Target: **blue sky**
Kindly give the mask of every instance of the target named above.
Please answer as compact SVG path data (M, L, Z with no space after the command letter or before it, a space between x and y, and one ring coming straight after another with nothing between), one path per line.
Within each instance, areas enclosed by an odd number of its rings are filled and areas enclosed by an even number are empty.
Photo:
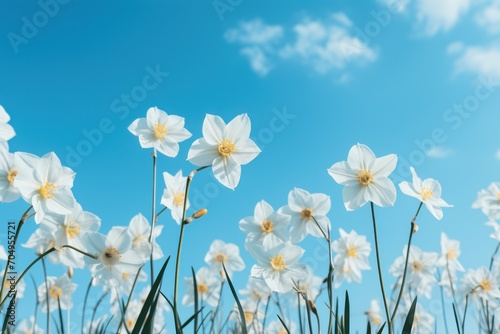
M396 153L400 162L392 177L395 182L409 179L408 167L413 164L421 178L438 178L443 188L443 198L456 207L445 210L443 220L438 222L425 210L419 217L420 231L415 235L414 244L426 251L439 251L440 231L462 242L462 262L467 269L487 265L496 242L488 238L490 230L482 224L488 219L471 206L479 190L498 180L497 172L500 162L499 126L500 80L500 3L496 1L442 1L438 6L428 1L372 1L355 6L350 1L289 1L286 6L274 1L143 1L85 1L31 1L21 3L9 0L0 4L0 103L10 115L17 134L10 142L11 151L23 151L41 155L53 151L77 173L73 190L78 203L101 218L103 234L116 225L126 225L139 211L150 218L151 152L140 148L138 141L126 128L152 106L186 118L186 127L194 136L182 144L177 159L161 157L158 162L159 197L163 186L161 171L174 173L181 169L186 174L195 167L185 161L191 142L200 137L204 114L216 114L228 121L238 114L247 112L252 122L252 136L263 152L243 169L241 182L234 192L219 185L207 170L196 176L192 190L194 207L208 207L209 214L186 231L182 275L189 275L191 265L198 269L214 238L238 244L248 268L236 278L241 289L254 261L242 248L245 237L238 227L239 219L253 214L255 204L263 198L276 209L286 204L288 192L295 187L331 195L332 236L338 237L337 228L353 229L373 240L369 207L347 213L342 202L341 189L325 171L335 162L345 160L350 147L358 142L370 146L377 156ZM400 255L407 238L407 227L419 203L399 192L395 207L377 210L384 268L388 269L393 260ZM340 292L348 288L354 297L354 313L361 320L371 298L379 298L374 269L365 275L363 285L342 284ZM158 223L166 225L161 241L165 254L174 254L178 228L165 214ZM17 220L27 205L21 201L0 205L1 220ZM90 276L82 269L77 277L81 293ZM20 235L23 241L36 229L32 220ZM312 250L320 241L308 239L300 246ZM34 256L20 247L18 256ZM387 287L395 281L385 272ZM55 276L62 273L61 267L52 267ZM440 325L442 317L431 300ZM326 266L316 274L325 276ZM375 270L374 253L369 259Z

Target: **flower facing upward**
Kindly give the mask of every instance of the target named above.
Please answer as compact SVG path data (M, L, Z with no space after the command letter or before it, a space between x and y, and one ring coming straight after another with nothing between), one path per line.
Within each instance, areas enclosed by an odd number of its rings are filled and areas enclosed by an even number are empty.
M439 220L443 218L443 213L441 207L452 207L441 198L441 186L436 180L429 178L422 181L417 175L413 167L409 167L413 178L413 183L411 184L406 181L401 182L399 186L402 192L407 195L416 198L425 204L427 208L434 217Z
M481 267L476 270L469 269L461 279L461 292L464 296L468 294L475 302L488 302L490 307L495 308L499 305L500 293L498 279L485 267Z
M220 290L221 282L219 273L214 271L213 268L203 267L196 272L197 293L198 297L201 301L206 303L214 307L216 306L219 300L220 296L219 294ZM184 281L186 288L185 295L183 296L182 303L185 306L191 306L194 302L194 286L192 277L185 277Z
M245 165L254 159L261 151L253 141L249 138L251 126L249 117L245 114L237 116L226 125L224 121L218 116L207 114L203 123L203 137L195 141L190 148L188 155L188 160L195 165L200 166L211 166L216 179L228 188L233 189L238 185L241 174L241 165Z
M301 266L296 262L303 256L304 251L300 246L281 244L283 245L270 250L266 250L261 246L255 245L248 250L257 261L257 264L252 267L251 272L251 276L264 279L270 289L273 291L284 293L291 291L295 283L305 278L306 274Z
M223 263L230 277L231 277L233 271L240 271L244 269L245 265L240 255L239 249L237 245L230 243L227 244L220 240L214 240L211 245L210 248L205 257L205 262L215 270L220 272L222 276L224 272L222 265Z
M370 201L379 206L385 207L394 205L396 197L396 190L394 185L388 177L396 167L397 157L394 153L378 158L373 153L366 145L358 144L352 147L349 152L347 161L336 163L327 171L337 183L345 186L343 189L343 198L346 209L350 211L358 209Z
M176 157L179 150L179 143L191 137L191 133L186 129L184 127L184 118L176 115L169 115L156 107L150 107L147 112L146 118L138 118L127 128L130 132L139 137L141 147L146 148L154 148L163 154L169 157Z

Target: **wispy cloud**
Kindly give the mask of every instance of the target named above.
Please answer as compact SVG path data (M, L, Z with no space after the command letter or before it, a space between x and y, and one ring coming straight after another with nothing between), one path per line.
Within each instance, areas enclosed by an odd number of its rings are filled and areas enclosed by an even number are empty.
M418 0L416 3L416 13L419 27L424 35L431 36L441 31L447 31L453 27L458 21L460 17L469 10L471 0L442 0L438 1L432 0Z
M367 45L363 44L351 31L352 23L348 16L340 12L332 14L327 20L317 20L305 19L288 30L294 38L290 41L285 41L285 28L279 25L270 25L265 23L260 19L240 23L238 27L227 30L224 36L229 43L236 43L241 45L240 53L248 59L251 67L257 74L264 76L268 74L277 62L286 61L297 61L311 68L318 73L325 74L333 70L342 70L352 62L358 64L372 62L377 58L377 53ZM340 78L347 78L346 73L339 73ZM347 80L339 80L339 82L347 82Z
M495 153L495 158L498 160L500 160L500 149L498 149Z
M470 72L485 76L492 76L500 79L500 45L493 45L491 46L485 46L481 47L477 46L472 47L470 46L465 48L459 53L459 57L455 62L455 70L457 73L466 72Z
M272 69L273 64L269 58L275 51L275 44L279 43L283 36L283 28L278 25L267 25L260 19L256 19L254 20L240 23L237 29L235 28L227 30L224 36L226 40L231 43L237 43L243 45L239 52L249 60L251 68L259 75L264 76Z
M446 158L450 156L454 153L452 149L442 146L433 146L432 148L425 152L428 157L433 158Z
M478 14L476 14L475 19L476 23L480 26L484 28L485 30L491 34L495 34L500 33L500 0L494 0L485 7L480 10Z

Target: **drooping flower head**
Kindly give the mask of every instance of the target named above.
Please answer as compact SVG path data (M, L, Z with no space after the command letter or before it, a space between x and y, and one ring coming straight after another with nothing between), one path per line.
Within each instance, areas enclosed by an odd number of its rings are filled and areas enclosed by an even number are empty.
M441 198L441 186L438 181L431 178L426 179L422 181L417 175L413 167L409 167L413 178L412 185L406 181L401 182L399 186L402 192L407 195L416 198L425 204L427 208L436 219L441 220L443 216L443 213L441 207L452 207Z
M212 166L212 170L216 179L228 188L233 189L238 185L241 174L241 165L245 165L254 159L261 151L253 141L249 138L251 126L250 120L247 114L238 115L226 125L222 118L218 116L207 114L203 123L203 137L195 141L190 148L188 155L188 160L195 165L200 166Z
M139 137L141 147L146 148L155 148L161 153L169 157L176 157L179 150L179 143L191 137L191 133L186 129L184 127L184 118L176 115L169 115L156 107L150 107L147 112L146 118L138 118L127 128L130 132Z
M394 153L378 158L373 153L366 145L358 144L352 147L349 152L347 161L336 163L327 171L337 183L345 186L343 189L343 198L346 209L350 211L358 209L370 201L379 206L385 207L394 205L396 197L396 190L394 185L388 177L396 167L397 157Z

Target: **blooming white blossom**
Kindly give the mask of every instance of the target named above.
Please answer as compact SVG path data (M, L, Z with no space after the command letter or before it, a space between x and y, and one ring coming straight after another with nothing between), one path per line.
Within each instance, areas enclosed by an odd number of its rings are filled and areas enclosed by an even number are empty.
M301 263L298 263L298 265L304 273L304 278L296 282L296 286L298 290L306 294L308 299L314 301L318 296L320 292L320 288L323 282L323 278L314 275L313 269L309 265ZM293 290L289 292L289 296L291 300L292 305L297 305L298 301L297 297L297 293ZM301 303L303 300L301 297Z
M256 303L252 300L242 300L241 305L243 310L247 332L250 334L259 334L263 332L262 321L264 319L265 315L261 308L259 306L261 305ZM237 305L235 304L231 313L229 319L237 323L237 333L242 333L241 327L239 310Z
M123 321L122 326L117 333L123 334L130 333L133 329L136 324L138 318L141 311L143 307L143 303L137 299L132 299L129 304L126 311ZM154 319L153 330L150 334L157 334L165 332L165 319L164 314L160 308L156 308ZM116 311L114 322L118 325L121 321L121 311Z
M38 297L39 302L42 307L42 312L47 312L47 296L49 307L51 312L59 309L59 304L61 309L66 310L71 309L73 305L72 306L71 296L76 289L78 285L72 282L70 278L65 274L59 278L52 276L48 276L47 281L40 284L37 291Z
M483 189L479 191L476 201L472 205L473 208L480 208L484 214L488 217L490 221L495 221L500 219L500 182L494 182L489 185L487 189Z
M101 221L99 217L89 212L83 210L79 203L76 203L71 213L67 215L62 215L50 212L45 215L41 223L41 226L47 226L49 231L53 234L54 240L54 246L58 248L64 245L70 245L76 248L84 251L83 236L87 231L96 231L100 228ZM77 258L81 258L81 266L74 266L77 267L83 267L83 254L80 253L74 250L67 249L64 253L73 253L71 259Z
M248 235L244 244L252 243L262 244L266 248L273 248L286 241L288 241L288 233L287 228L291 217L280 212L275 212L270 204L263 200L256 204L254 211L254 216L245 218L239 221L239 228Z
M394 153L378 158L376 158L373 152L366 145L358 144L352 147L349 152L347 161L340 162L336 163L328 169L328 172L337 183L345 186L343 189L343 198L346 209L350 211L358 209L370 201L379 206L385 207L394 205L396 197L396 190L394 185L388 177L396 167L397 157Z
M60 214L71 214L76 203L71 190L75 173L69 168L62 166L60 161L54 152L51 152L38 159L31 155L20 153L15 153L15 164L19 169L19 173L14 180L14 186L18 188L24 200L32 205L36 213L35 218L36 223L40 223L47 212L52 212Z
M249 276L245 289L239 291L239 294L243 297L256 303L266 305L269 297L272 292L267 285L263 279L259 279Z
M183 213L187 178L187 177L182 176L182 169L174 176L166 172L163 173L164 179L166 186L161 200L161 204L165 205L171 212L172 218L180 225ZM186 211L190 205L189 200L187 200L186 205Z
M348 234L341 227L339 230L340 238L332 242L332 250L337 253L334 259L334 268L339 270L335 272L334 281L335 288L338 288L344 279L349 282L353 281L357 282L361 282L361 271L371 269L369 264L368 257L371 251L371 247L365 236L359 236L356 231L352 231Z
M406 282L406 286L416 290L418 297L423 295L428 298L431 298L431 292L433 285L437 281L435 277L437 266L437 261L438 257L437 253L429 252L424 252L415 246L411 246L409 256ZM403 277L405 263L407 250L407 246L405 246L403 250L403 256L397 258L391 266L389 270L392 275L398 278L397 286L401 286L402 277Z
M295 283L305 278L306 273L303 272L302 268L297 262L305 251L299 246L282 244L278 247L268 250L261 246L255 245L248 250L257 261L257 264L252 267L251 272L251 276L264 279L270 289L273 291L284 293L289 292L295 285Z
M15 334L43 334L44 330L35 323L35 318L34 316L30 316L30 318L19 321L15 327L12 333Z
M197 293L201 303L206 303L211 306L215 307L218 302L220 297L221 277L218 272L216 272L211 268L203 267L196 272ZM184 281L186 289L181 303L185 306L189 306L194 304L194 286L192 277L185 277Z
M54 225L42 223L30 236L27 242L21 245L24 247L34 249L37 254L39 255L56 246L56 239L57 229ZM48 255L49 260L54 264L62 264L68 267L83 268L85 264L82 254L74 250L67 247L58 247ZM85 250L84 246L81 250Z
M498 279L485 267L481 267L476 270L470 269L465 273L461 280L461 286L460 290L463 296L468 295L469 298L479 303L482 301L487 302L490 307L494 308L499 305L500 291L500 287Z
M133 286L137 282L144 282L148 280L148 276L144 270L140 268L139 272L131 273L126 272L122 273L121 278L115 286L104 286L103 289L104 291L108 291L110 296L110 302L113 306L112 313L119 312L121 306L120 304L123 297L128 297L132 291Z
M140 144L142 148L154 148L163 154L169 157L176 157L179 150L179 143L191 137L191 133L186 129L184 127L184 118L176 115L169 115L156 107L150 107L147 112L146 118L138 118L127 128L130 132L139 137Z
M454 207L444 201L441 197L441 186L438 181L431 178L426 179L422 181L417 175L413 167L410 167L413 179L411 184L406 181L401 182L399 186L402 192L407 195L416 198L425 204L427 208L436 219L441 220L443 216L443 213L441 207Z
M376 299L372 299L370 303L370 307L369 308L365 313L367 316L372 325L377 327L381 325L383 320L382 311L378 302Z
M261 151L253 141L249 138L251 127L250 119L246 114L238 115L226 125L222 118L218 116L207 114L203 123L203 137L195 141L192 145L188 153L188 160L195 165L200 166L212 166L212 170L216 179L228 188L233 189L238 185L241 174L241 165L245 165L254 159Z
M136 251L144 260L144 261L148 261L152 251L153 253L153 260L161 259L164 255L160 246L155 239L161 234L164 225L155 225L152 237L153 243L151 244L149 240L151 230L151 226L148 221L143 215L139 213L132 218L130 222L128 227L132 240L132 249Z
M24 297L24 293L26 288L26 284L23 278L22 280L17 283L15 291L16 291L16 298L19 299ZM11 296L12 294L10 291L11 284L15 283L14 282L9 280L10 278L8 275L7 278L4 284L2 295L0 300L3 300L7 295ZM3 269L0 273L0 282L3 282Z
M0 106L0 142L4 141L6 142L11 139L15 136L15 132L12 126L7 123L11 120L9 115L1 105Z
M123 281L123 275L129 276L136 275L139 269L143 266L145 262L142 256L136 251L132 249L132 239L127 228L115 226L109 232L107 236L97 232L90 231L85 234L84 241L88 253L98 256L98 258L84 257L85 261L89 266L94 277L97 278L98 282L106 287L111 288L118 287Z
M418 302L415 311L413 323L412 328L412 333L417 334L430 334L434 333L434 324L435 320L433 315L425 310Z
M240 255L239 248L237 245L230 243L227 244L220 240L214 240L211 245L209 250L205 256L204 261L215 270L222 274L223 276L224 272L222 265L223 263L230 278L234 271L240 271L244 269L245 265Z
M327 235L331 228L331 224L327 216L331 206L330 197L325 194L319 193L312 194L305 190L298 188L294 188L288 195L288 204L277 211L290 216L290 238L292 243L297 243L303 240L309 234L315 237L324 238L323 232ZM318 224L322 229L318 228Z
M14 162L14 154L9 152L8 145L4 142L0 142L0 202L12 202L16 200L20 197L20 193L18 189L14 186L14 181L19 172L19 170L15 167Z
M493 221L489 221L484 224L487 226L489 226L493 228L493 232L490 235L490 237L498 241L500 241L500 226L497 222Z
M450 240L443 231L441 234L441 255L438 260L437 265L442 268L440 278L439 285L445 288L445 291L449 297L455 289L455 283L454 283L457 278L457 271L465 271L462 265L458 259L461 253L460 246L460 242L457 240Z

